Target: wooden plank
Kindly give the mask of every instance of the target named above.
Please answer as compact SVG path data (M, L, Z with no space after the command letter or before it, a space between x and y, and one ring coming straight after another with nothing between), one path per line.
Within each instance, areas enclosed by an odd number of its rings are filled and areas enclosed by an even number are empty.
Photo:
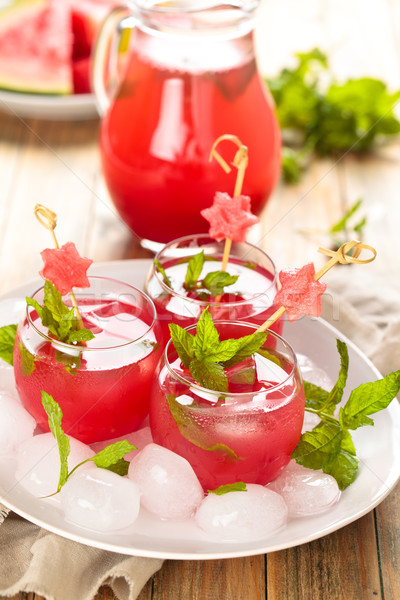
M369 515L344 528L311 543L268 555L267 564L267 600L343 600L360 600L374 598L381 599L377 550L374 541L374 521L372 511Z
M399 576L400 570L400 484L396 488L376 509L377 536L379 552L379 557L381 566L382 584L384 591L384 596L385 600L398 600L400 597L400 580Z
M167 561L161 570L154 576L153 593L153 600L207 600L213 599L224 600L240 599L247 600L260 600L265 598L265 574L264 555L251 557L225 560L207 561ZM141 595L137 600L145 600Z

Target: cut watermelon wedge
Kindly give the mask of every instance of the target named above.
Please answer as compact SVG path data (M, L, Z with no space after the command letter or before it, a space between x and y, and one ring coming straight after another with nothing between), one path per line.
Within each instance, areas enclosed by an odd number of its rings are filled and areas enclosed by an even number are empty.
M13 0L6 8L0 10L0 87L16 91L47 94L69 94L73 92L73 84L71 66L71 62L73 39L71 28L71 17L69 4L63 0Z

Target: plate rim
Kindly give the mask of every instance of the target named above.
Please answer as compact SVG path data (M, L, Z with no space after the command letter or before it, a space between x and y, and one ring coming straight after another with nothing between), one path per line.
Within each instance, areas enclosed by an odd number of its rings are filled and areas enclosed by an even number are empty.
M396 470L385 479L385 489L381 486L380 493L376 495L373 501L348 516L319 529L311 534L299 536L289 541L283 541L279 543L269 543L262 545L263 540L256 541L257 547L232 549L206 552L202 551L177 551L153 550L146 548L139 548L92 538L90 530L82 530L82 534L67 530L61 526L50 524L43 519L33 516L26 511L7 499L0 489L0 500L5 506L32 523L60 536L82 544L101 549L128 555L162 559L183 560L214 560L259 555L291 548L319 539L344 527L357 520L374 509L391 493L396 486L400 478L400 463ZM367 356L350 340L332 325L322 319L313 319L320 327L346 342L371 371L376 379L383 376ZM148 268L152 260L140 258L100 262L92 264L92 271L98 274L104 274L111 269L128 269L134 265ZM40 278L34 278L0 295L0 300L13 298L18 294L26 294L30 289L34 290L39 287L41 282ZM390 415L391 420L394 425L397 417L400 421L400 407L398 403L392 402L386 410ZM265 542L273 542L272 538L265 538ZM70 525L66 520L64 524ZM211 545L214 540L210 540Z

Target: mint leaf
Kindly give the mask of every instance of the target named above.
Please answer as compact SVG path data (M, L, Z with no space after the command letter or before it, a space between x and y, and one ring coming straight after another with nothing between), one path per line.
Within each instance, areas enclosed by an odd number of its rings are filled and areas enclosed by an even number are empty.
M359 461L356 456L349 453L342 449L339 452L334 458L331 463L323 468L324 472L332 476L337 482L340 490L342 491L354 481L357 474Z
M68 458L70 451L70 441L63 431L61 425L63 414L60 407L49 394L42 390L41 395L42 404L48 416L48 421L50 429L57 443L60 460L60 472L57 493L68 479Z
M379 380L362 384L352 391L345 407L340 409L339 420L343 427L353 430L366 425L373 425L373 420L367 416L386 408L399 392L400 386L400 371L396 371Z
M298 444L292 453L291 457L295 459L297 463L309 468L318 470L328 466L334 459L340 450L343 434L340 423L322 423L318 425L311 431L303 433Z
M192 359L189 365L189 370L194 379L202 386L215 391L228 392L228 380L222 365L218 363L203 361L196 359Z
M225 367L228 368L242 361L251 356L257 352L259 352L261 347L265 342L267 338L268 332L255 332L255 333L245 336L235 341L239 342L239 346L237 351L235 355L229 360L225 362Z
M337 382L332 389L322 410L329 414L333 414L335 408L342 398L347 379L349 363L349 359L347 345L339 339L336 340L338 350L340 357L340 369Z
M237 275L231 275L225 271L217 271L208 273L201 283L201 286L206 289L210 292L212 296L217 296L223 294L224 290L224 287L234 284L237 280L239 276Z
M33 355L29 351L20 341L18 347L20 354L20 366L21 372L23 376L27 376L31 375L35 368L35 359Z
M116 462L112 464L110 464L107 468L107 470L111 471L122 477L127 475L129 470L130 463L126 460L123 457Z
M11 324L1 327L0 328L0 358L12 366L13 364L13 352L16 334L17 328L17 324Z
M211 493L217 495L223 495L227 493L234 492L246 492L247 490L246 484L243 482L234 482L236 483L222 485L217 488L213 490L207 490L208 493Z
M109 445L100 451L93 457L89 459L95 463L97 467L103 468L107 469L110 466L116 463L127 454L132 450L137 450L137 448L126 440L122 440Z
M207 307L202 313L197 323L196 330L196 335L193 344L193 349L197 359L201 360L211 354L219 346L219 335L217 329L216 329Z
M327 401L329 394L327 391L320 387L307 381L304 381L305 402L306 408L315 410L316 411L322 410L323 406L327 403Z
M192 256L189 260L186 274L185 279L184 286L186 290L190 290L196 287L197 281L199 279L204 263L204 252L203 250L196 255Z
M194 345L194 336L189 333L189 332L178 325L173 323L172 322L169 326L172 341L182 363L185 367L189 367L190 362L194 356L193 343Z
M234 356L236 355L240 347L240 340L228 339L229 340L224 340L218 343L214 350L207 354L204 360L214 362L221 362L225 363Z
M161 264L158 259L154 259L154 263L157 269L160 273L162 275L163 281L168 287L172 288L171 280L169 278Z
M213 444L209 438L209 432L199 425L197 421L190 414L187 409L180 404L173 395L166 395L170 411L175 421L182 436L191 443L205 450L224 454L231 460L236 462L238 458L237 454L229 447L222 443Z

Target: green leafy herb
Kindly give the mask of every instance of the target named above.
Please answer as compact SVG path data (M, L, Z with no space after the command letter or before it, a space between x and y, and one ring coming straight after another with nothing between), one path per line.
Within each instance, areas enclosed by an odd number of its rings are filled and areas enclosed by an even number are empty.
M9 364L13 366L13 351L14 347L17 328L17 325L11 324L1 327L0 328L0 358Z
M239 275L231 275L224 271L216 271L208 273L201 283L201 286L210 292L211 296L217 296L223 294L225 286L233 285L238 279Z
M217 391L228 392L228 381L225 373L225 369L244 360L258 351L265 342L268 333L257 332L239 339L231 339L220 341L218 333L207 307L201 314L196 327L196 335L191 334L176 324L169 324L172 341L183 365L188 368L196 381L202 386Z
M170 411L183 437L193 444L204 450L215 452L219 452L225 455L231 460L236 462L238 458L237 454L229 447L222 443L213 444L209 439L209 432L199 425L194 417L189 412L186 407L182 406L173 395L167 395L167 399ZM192 406L193 407L197 406L194 402Z
M236 483L222 485L217 488L213 490L207 490L209 494L210 493L217 495L223 495L227 493L234 492L246 492L247 490L246 484L243 482L234 482Z
M70 344L78 344L88 341L95 336L90 330L84 328L80 328L74 312L74 308L70 308L63 302L61 294L53 284L46 280L44 286L44 297L42 306L34 299L27 297L26 299L28 306L32 306L37 312L43 324L56 339L62 342Z
M161 264L157 258L156 260L155 258L154 263L157 269L161 274L163 278L164 283L169 287L172 288L171 280L169 278Z
M309 52L296 54L297 63L294 68L284 68L276 77L267 79L268 86L274 98L285 145L283 155L283 174L286 182L297 182L313 155L324 156L331 155L336 157L349 151L356 153L365 152L373 146L378 137L397 135L400 131L400 123L394 112L394 108L400 96L400 90L390 94L385 83L377 79L366 77L348 80L340 84L331 77L327 84L327 76L329 69L327 56L316 48Z
M369 415L373 414L386 408L399 392L400 386L400 371L396 371L377 381L362 384L352 391L346 403L339 411L339 418L334 417L334 410L341 400L346 383L349 363L346 344L337 339L337 346L340 357L340 369L337 381L330 393L308 382L304 384L306 403L306 411L316 414L320 419L320 423L310 431L304 433L292 454L293 458L300 464L306 467L317 470L321 469L335 478L339 486L343 490L354 481L358 470L358 460L350 431L363 426L375 424Z
M191 257L188 264L184 285L185 289L190 290L197 286L197 280L199 279L204 263L204 251L202 250L201 252Z
M48 394L42 390L41 395L42 404L46 412L50 429L57 443L60 460L60 472L58 485L55 493L58 493L69 478L80 466L90 461L94 462L98 467L110 470L122 476L127 474L129 463L123 457L132 450L137 448L125 440L117 442L108 446L99 452L94 456L81 462L70 471L68 469L68 457L70 453L70 440L65 434L62 428L62 420L63 414L61 409L57 402Z
M25 345L19 342L18 347L20 355L20 366L21 372L23 376L28 376L32 374L35 368L35 358L33 354L27 349Z

